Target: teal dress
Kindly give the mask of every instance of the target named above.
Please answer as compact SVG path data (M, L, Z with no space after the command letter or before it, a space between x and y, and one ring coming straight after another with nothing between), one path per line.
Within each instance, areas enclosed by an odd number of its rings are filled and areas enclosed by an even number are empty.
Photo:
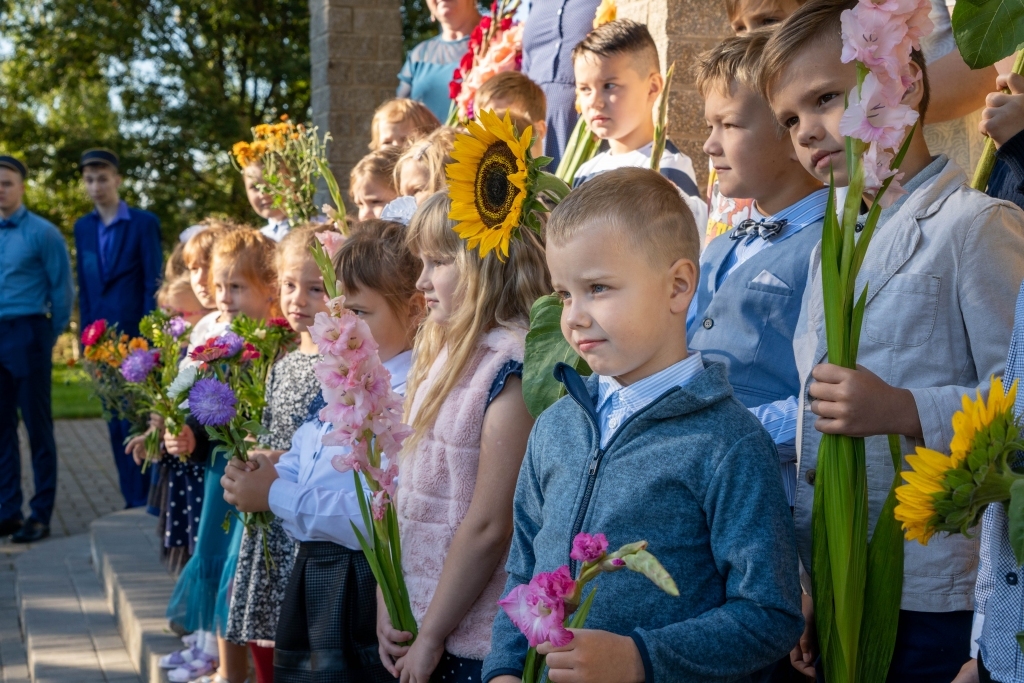
M451 102L449 86L453 73L468 49L469 36L455 41L445 41L439 35L418 44L411 50L398 76L400 82L396 93L398 97L406 97L422 102L443 122L447 119Z

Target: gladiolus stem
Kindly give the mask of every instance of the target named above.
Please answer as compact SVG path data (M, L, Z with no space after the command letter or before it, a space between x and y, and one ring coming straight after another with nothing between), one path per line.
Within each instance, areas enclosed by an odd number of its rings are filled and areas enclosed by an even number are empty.
M996 160L996 151L995 144L990 136L985 140L983 151L975 171L971 184L972 188L982 192L986 191L989 179L994 168ZM1024 76L1024 50L1019 50L1011 73ZM1001 91L1005 94L1010 94L1009 90L1005 88Z

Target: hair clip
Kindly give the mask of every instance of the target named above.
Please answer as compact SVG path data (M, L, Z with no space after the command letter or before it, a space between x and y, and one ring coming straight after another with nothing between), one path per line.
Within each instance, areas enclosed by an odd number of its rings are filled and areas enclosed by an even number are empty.
M415 198L411 196L402 196L386 204L382 211L380 218L381 220L397 222L407 226L417 209L417 203Z

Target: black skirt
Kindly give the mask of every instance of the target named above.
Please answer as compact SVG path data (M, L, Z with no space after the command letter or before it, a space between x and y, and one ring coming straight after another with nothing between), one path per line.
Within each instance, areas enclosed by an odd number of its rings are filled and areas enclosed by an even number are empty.
M363 553L328 542L301 542L284 598L276 633L274 657L274 683L393 683L396 679L390 676L380 661L376 631L376 583Z

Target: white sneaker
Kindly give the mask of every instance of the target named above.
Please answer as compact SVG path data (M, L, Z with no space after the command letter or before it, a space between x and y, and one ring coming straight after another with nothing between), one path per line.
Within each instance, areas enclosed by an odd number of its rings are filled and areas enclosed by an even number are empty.
M205 657L196 659L184 666L169 671L167 676L170 683L187 683L208 674L214 673L217 667L218 661Z
M175 669L180 667L184 667L196 659L203 657L210 658L203 651L193 646L174 652L159 659L159 667L163 669Z

